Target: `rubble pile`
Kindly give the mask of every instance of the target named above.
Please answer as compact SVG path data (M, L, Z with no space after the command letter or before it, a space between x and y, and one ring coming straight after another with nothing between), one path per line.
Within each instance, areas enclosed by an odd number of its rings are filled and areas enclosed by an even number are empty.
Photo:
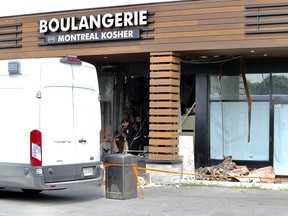
M270 166L252 170L249 170L247 166L240 166L236 165L236 163L232 161L232 156L227 156L220 164L202 168L202 167L199 168L195 170L196 176L196 180L204 180L223 181L242 182L265 183L275 183L275 174L273 169L274 168Z

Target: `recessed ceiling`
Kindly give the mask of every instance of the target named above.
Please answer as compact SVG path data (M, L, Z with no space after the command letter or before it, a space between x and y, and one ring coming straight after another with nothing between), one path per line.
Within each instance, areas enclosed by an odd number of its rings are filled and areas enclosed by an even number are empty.
M286 48L276 48L274 49L244 49L226 50L216 50L194 51L177 51L181 59L206 59L204 58L210 59L214 57L219 58L227 56L243 56L244 58L279 57L288 57L288 53ZM79 56L80 59L95 65L98 65L116 63L149 62L150 60L150 53L131 53L129 54L125 54L103 55Z
M108 55L102 56L104 55L98 56L79 56L80 59L84 61L88 62L95 65L100 65L110 63L108 64L115 63L123 63L128 62L126 63L133 62L148 62L150 61L150 57L149 53L142 53L140 54L122 54Z

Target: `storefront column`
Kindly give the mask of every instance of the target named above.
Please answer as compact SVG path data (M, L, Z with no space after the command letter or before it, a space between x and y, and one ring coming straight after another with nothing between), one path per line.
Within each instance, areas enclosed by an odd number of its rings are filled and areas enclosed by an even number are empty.
M178 154L179 150L178 146L179 142L179 117L180 113L179 109L180 91L180 59L175 52L159 52L159 53L150 53L150 108L149 112L150 116L149 121L149 153L148 160L165 161L179 161L179 156Z

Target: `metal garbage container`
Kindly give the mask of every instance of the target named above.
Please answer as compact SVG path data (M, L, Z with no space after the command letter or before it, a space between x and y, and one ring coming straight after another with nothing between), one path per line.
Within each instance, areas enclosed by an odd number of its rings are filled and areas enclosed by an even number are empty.
M137 197L137 183L135 175L133 169L132 164L137 164L137 156L129 154L114 154L108 155L105 159L105 161L108 165L105 170L105 174L106 184L105 182L106 190L106 198L117 199L122 199L120 200L135 198Z

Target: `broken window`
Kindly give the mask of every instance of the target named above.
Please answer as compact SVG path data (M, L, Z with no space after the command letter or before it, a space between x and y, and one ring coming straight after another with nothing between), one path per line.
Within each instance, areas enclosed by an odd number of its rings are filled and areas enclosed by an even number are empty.
M248 108L246 100L246 96L241 75L222 76L220 81L218 75L210 75L210 93L209 97L210 103L210 159L223 159L224 156L231 156L236 160L252 160L269 161L269 122L270 104L269 100L270 92L270 84L269 74L247 74L246 77L249 90L251 95L252 103L250 138L250 143L247 139L248 133Z

